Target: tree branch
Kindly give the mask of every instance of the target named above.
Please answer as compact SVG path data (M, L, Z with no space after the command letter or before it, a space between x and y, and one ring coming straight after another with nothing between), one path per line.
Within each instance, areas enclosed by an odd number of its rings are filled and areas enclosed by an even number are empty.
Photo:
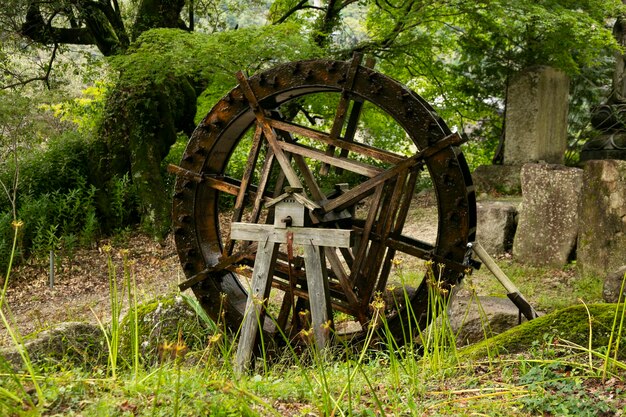
M276 21L273 22L273 24L280 24L286 21L290 16L296 12L305 8L307 8L306 6L308 2L308 0L301 0Z

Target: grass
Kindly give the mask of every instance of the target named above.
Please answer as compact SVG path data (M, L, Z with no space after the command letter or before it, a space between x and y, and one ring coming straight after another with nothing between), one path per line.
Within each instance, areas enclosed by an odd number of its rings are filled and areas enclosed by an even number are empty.
M111 324L101 324L109 360L77 367L69 359L58 363L32 362L23 348L23 369L12 369L0 358L0 415L127 416L412 416L516 416L557 415L561 416L612 415L626 408L626 365L620 352L623 345L624 305L615 305L606 316L599 314L596 306L578 303L581 316L576 319L582 327L576 340L549 331L549 327L531 327L537 320L515 329L534 329L523 352L497 355L488 348L482 356L456 347L447 321L445 289L432 269L426 276L431 293L429 309L442 317L426 330L409 325L405 330L407 340L420 336L421 346L409 342L400 348L385 328L384 315L380 315L384 346L374 345L375 331L370 327L365 345L357 351L346 343L323 353L306 346L302 352L287 347L280 357L263 361L249 373L236 377L232 366L236 342L224 328L224 323L212 323L191 296L181 295L198 315L193 319L205 322L204 333L190 335L191 327L180 327L176 336L161 342L158 361L149 361L139 356L140 342L147 331L137 303L133 277L125 266L121 285L117 286L116 271L111 270ZM125 327L119 317L119 303L125 297L132 308ZM371 305L375 315L386 311L382 297L377 297ZM204 342L191 348L187 340L203 338ZM603 333L604 343L596 343L595 334ZM18 333L13 341L18 348L23 347ZM120 347L125 337L130 339L127 350ZM543 323L560 319L555 315L544 318ZM0 303L5 312L4 296Z

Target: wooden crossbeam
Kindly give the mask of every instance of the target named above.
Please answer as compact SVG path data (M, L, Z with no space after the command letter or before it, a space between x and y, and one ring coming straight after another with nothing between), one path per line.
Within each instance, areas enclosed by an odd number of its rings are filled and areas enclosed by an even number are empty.
M458 145L464 142L458 133L454 133L409 158L404 160L393 167L364 182L338 197L321 206L324 212L341 209L348 207L372 193L374 188L388 180L395 177L402 171L410 168L416 165L421 161L452 145Z
M369 177L373 177L379 174L383 171L382 169L359 161L343 158L339 158L334 156L330 156L323 152L303 145L299 145L285 142L281 142L280 146L283 150L306 157L327 163L333 166L341 167L350 171Z
M285 175L288 181L290 186L297 188L303 188L299 178L293 169L287 157L279 145L276 133L270 124L254 93L242 71L238 71L236 75L241 89L249 103L250 106L254 113L258 123L262 129L265 137L269 145L273 151L276 159Z
M382 162L396 164L408 158L398 154L361 143L338 139L334 139L327 133L303 126L288 122L275 119L269 119L270 125L276 129L292 133L301 136L316 140L340 148L382 161Z

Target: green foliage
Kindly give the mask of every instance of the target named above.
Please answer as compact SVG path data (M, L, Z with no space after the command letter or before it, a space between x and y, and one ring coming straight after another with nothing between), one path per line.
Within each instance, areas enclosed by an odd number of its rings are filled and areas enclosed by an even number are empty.
M304 40L299 26L291 24L248 28L211 34L191 33L173 29L156 29L144 32L129 50L128 54L112 58L111 63L124 74L122 80L135 88L162 83L171 75L189 77L193 85L207 87L212 84L212 88L225 94L236 82L233 73L240 70L249 74L282 62L319 56L321 51Z
M572 367L556 362L543 363L531 367L525 374L520 377L520 383L527 386L528 390L533 394L521 398L521 402L524 408L535 415L556 415L566 417L590 417L614 415L617 410L608 400L610 394L607 389L603 396L599 391L591 395L584 385L585 379L580 375L569 376L572 372Z

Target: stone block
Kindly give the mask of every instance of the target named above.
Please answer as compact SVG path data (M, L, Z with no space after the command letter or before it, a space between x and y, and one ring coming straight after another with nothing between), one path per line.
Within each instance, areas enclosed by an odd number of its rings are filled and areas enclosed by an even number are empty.
M543 66L539 66L526 69L512 78L507 89L507 101L505 129L504 165L520 165L531 162L541 162L563 164L567 142L567 124L569 85L569 79L565 73L554 68Z
M517 226L517 218L519 201L481 201L477 203L477 239L486 251L491 255L497 255L509 252L512 248L515 233Z
M484 165L476 168L472 174L472 178L477 194L486 193L492 195L521 195L521 184L520 177L521 165Z
M572 168L554 164L525 164L521 172L522 192L523 196L518 225L513 246L513 256L520 262L536 266L548 266L558 268L565 266L575 250L578 231L578 208L582 183L583 171L578 168Z
M508 298L490 297L465 297L457 296L452 302L448 308L448 312L451 328L457 336L457 344L460 346L476 343L512 328L519 324L519 310Z
M578 239L577 264L582 276L588 276L605 277L607 273L616 270L626 263L626 161L616 160L593 160L587 162L584 166L583 184L579 212L580 233Z

